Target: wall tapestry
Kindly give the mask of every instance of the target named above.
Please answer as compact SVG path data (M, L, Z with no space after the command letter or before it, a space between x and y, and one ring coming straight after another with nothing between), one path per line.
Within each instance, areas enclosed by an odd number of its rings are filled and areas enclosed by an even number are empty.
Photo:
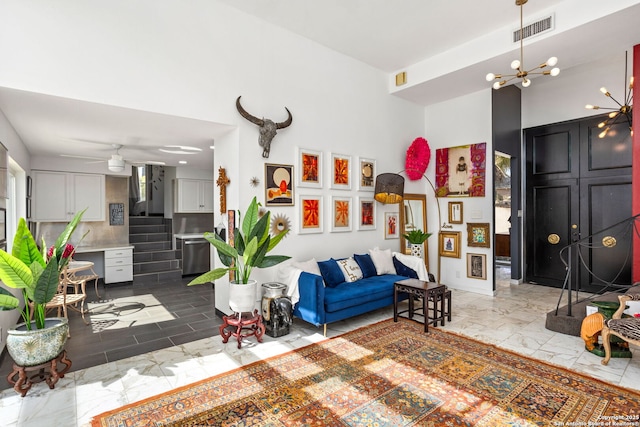
M486 143L479 143L470 145L438 149L436 151L436 193L438 197L485 197L486 157Z

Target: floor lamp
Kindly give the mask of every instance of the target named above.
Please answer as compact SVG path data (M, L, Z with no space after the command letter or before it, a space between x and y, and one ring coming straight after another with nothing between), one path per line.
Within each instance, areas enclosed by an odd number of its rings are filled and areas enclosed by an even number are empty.
M374 196L375 200L383 204L398 204L402 202L404 195L404 189L405 179L401 175L405 170L395 173L384 173L376 176L375 185L375 191ZM434 193L437 206L438 218L438 242L440 238L439 236L441 229L440 223L442 225L441 216L440 205L434 185L426 175L422 174L422 176L429 184ZM441 260L439 244L438 243L437 264L438 273L437 274L437 282L440 283L441 271Z

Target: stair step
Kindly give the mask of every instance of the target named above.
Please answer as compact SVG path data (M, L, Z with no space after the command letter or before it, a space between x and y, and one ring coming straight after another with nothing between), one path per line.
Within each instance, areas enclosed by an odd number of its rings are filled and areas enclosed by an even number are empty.
M130 224L129 230L129 234L155 233L160 233L162 232L167 233L171 232L169 224L153 224L151 225L137 225L131 226Z
M172 245L171 241L164 241L160 242L143 242L139 243L131 242L134 247L134 253L139 252L159 251L164 250L170 250Z
M176 259L171 260L167 260L136 263L133 264L133 271L134 275L142 273L146 273L159 272L178 269L181 270L180 260Z
M133 216L129 216L129 222L130 226L133 225L160 225L165 224L165 217L155 217Z
M155 261L172 260L182 260L181 251L177 250L160 250L158 251L138 252L134 252L133 256L133 260L134 264L139 263Z
M151 233L135 234L129 233L129 242L133 243L156 242L171 241L171 233L161 232L159 233Z
M149 284L165 282L173 280L182 280L182 274L181 269L175 269L171 270L156 272L134 274L133 279L133 284Z

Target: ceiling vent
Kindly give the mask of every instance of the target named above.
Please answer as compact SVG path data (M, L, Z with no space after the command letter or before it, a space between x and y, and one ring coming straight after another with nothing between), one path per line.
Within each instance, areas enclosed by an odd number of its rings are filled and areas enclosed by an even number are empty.
M550 15L545 17L522 28L523 39L529 38L554 30L554 15ZM519 28L513 31L512 35L512 39L513 43L519 43L521 35L521 29Z

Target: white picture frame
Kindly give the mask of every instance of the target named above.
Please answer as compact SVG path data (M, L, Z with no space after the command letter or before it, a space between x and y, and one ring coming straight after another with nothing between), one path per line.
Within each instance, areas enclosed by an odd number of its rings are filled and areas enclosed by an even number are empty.
M377 226L376 215L376 203L374 197L365 197L359 196L357 200L357 215L354 216L354 221L355 219L357 225L357 229L362 231L367 230L375 230Z
M296 183L297 187L314 188L322 188L323 184L323 155L322 151L313 150L299 147L296 147L296 167L297 171L296 176Z
M354 176L357 181L357 190L363 192L374 192L375 187L376 167L376 160L371 158L359 157L355 167L356 167L356 171L354 174Z
M348 197L332 196L331 199L329 219L330 217L330 232L348 232L352 230L353 216L353 197Z
M352 181L352 157L349 155L330 153L330 160L328 170L329 170L330 188L341 190L350 190Z
M323 196L319 195L298 195L297 219L298 227L298 234L304 234L323 233L324 228L323 209Z

